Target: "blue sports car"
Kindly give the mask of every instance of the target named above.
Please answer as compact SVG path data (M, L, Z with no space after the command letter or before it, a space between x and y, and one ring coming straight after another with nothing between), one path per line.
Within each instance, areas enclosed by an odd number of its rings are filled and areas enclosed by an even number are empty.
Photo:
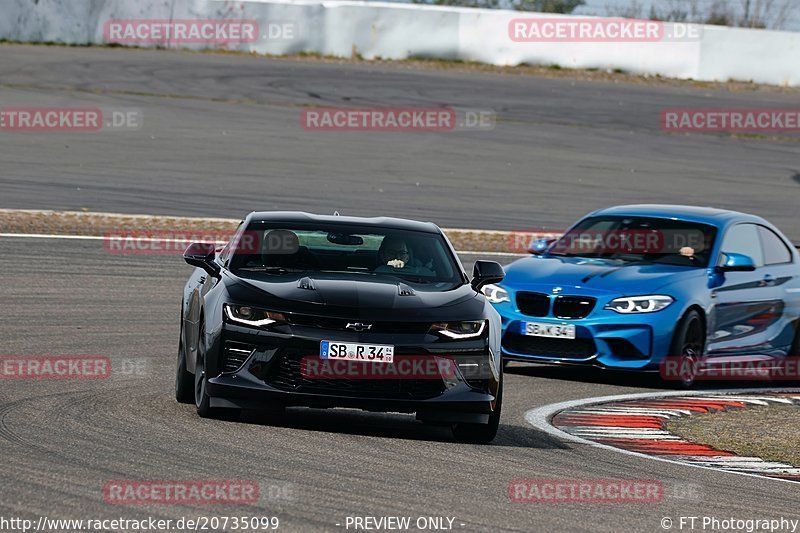
M482 290L502 316L502 354L503 360L586 365L620 370L659 371L668 356L685 363L674 380L688 387L699 377L693 369L739 361L781 362L799 354L797 329L800 310L800 269L797 251L777 228L758 216L711 208L663 205L637 205L606 208L587 215L558 239L537 239L530 244L531 255L509 264L504 282L485 286Z

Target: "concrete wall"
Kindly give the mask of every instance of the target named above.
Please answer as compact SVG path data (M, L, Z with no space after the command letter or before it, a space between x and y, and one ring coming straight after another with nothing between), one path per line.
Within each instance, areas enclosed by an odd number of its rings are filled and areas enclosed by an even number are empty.
M0 6L0 39L19 41L51 41L75 44L104 43L103 23L112 19L231 19L256 20L265 32L269 24L289 24L295 29L291 38L262 39L252 43L227 44L224 48L280 55L301 52L347 57L356 53L367 59L425 57L476 61L496 65L543 64L574 68L620 69L634 73L710 81L742 80L781 85L800 86L800 33L703 26L701 39L681 42L623 43L515 43L508 37L508 22L515 18L548 16L521 12L351 1L288 1L130 0L4 0ZM202 48L210 45L192 44L187 48Z

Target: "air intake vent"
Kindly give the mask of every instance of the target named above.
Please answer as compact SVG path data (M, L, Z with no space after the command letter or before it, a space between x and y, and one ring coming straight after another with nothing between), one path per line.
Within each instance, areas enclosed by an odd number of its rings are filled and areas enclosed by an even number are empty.
M231 341L225 341L224 350L223 372L234 372L239 370L255 349L255 347L251 345L243 343Z
M502 344L505 351L516 354L565 359L587 359L596 354L597 350L595 343L591 338L561 339L527 336L509 332L503 337Z

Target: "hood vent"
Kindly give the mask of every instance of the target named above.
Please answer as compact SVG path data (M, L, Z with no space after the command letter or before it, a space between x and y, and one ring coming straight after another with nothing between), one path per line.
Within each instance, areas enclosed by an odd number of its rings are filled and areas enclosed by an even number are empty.
M306 277L301 278L298 282L298 288L308 290L316 290L316 288L313 283L312 279L306 276Z
M399 296L414 296L415 292L410 287L405 284L401 283L397 283L398 288L398 292Z

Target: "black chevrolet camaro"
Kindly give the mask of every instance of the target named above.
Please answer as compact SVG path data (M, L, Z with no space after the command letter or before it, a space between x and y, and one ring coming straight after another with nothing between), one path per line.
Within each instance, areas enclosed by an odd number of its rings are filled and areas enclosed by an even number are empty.
M450 425L457 440L489 443L497 432L501 409L500 317L479 291L484 284L500 282L505 273L498 263L477 260L471 282L450 243L437 225L400 219L322 216L293 212L255 212L245 217L229 243L218 252L212 244L196 243L189 246L183 258L196 268L184 287L175 390L178 402L195 403L199 416L229 417L244 409L282 410L288 406L357 408L374 411L413 413L423 422Z

